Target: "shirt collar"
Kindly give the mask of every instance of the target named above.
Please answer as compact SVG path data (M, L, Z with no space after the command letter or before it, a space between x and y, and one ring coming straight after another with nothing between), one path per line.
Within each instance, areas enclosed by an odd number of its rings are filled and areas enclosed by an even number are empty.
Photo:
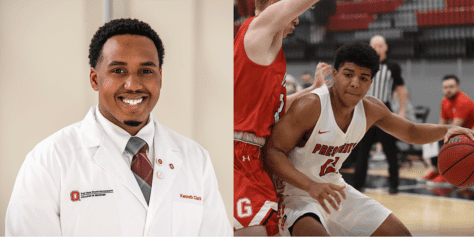
M107 136L111 139L113 143L122 155L125 150L125 148L131 136L128 132L123 129L110 121L104 117L96 105L96 119L99 124L102 128ZM135 136L140 138L147 142L149 149L150 154L153 147L154 130L155 132L154 126L153 119L154 121L153 115L150 113L148 122Z

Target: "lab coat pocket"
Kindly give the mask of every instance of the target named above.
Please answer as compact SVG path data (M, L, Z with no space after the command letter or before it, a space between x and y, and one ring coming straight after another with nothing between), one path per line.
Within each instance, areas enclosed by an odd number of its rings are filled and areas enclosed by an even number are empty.
M173 213L172 236L196 236L202 221L203 206L198 204L194 204L189 202L173 201Z

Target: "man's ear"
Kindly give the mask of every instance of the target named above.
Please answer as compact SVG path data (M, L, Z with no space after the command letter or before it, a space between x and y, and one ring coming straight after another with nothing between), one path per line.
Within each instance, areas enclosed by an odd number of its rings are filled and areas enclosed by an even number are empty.
M93 89L93 90L97 91L99 90L98 79L98 73L96 69L92 67L90 69L90 82L91 86Z
M333 69L332 73L333 75L333 79L334 79L338 72L336 69Z
M159 81L160 85L160 89L162 86L162 68L159 69L160 79L160 83Z

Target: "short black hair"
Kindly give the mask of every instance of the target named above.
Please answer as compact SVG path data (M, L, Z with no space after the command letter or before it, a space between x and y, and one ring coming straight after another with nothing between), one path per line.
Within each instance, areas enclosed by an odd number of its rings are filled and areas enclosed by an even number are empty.
M450 79L454 79L458 85L460 85L460 81L459 81L458 77L452 74L447 74L449 75L445 75L442 80L443 81Z
M380 63L380 59L375 50L369 45L365 43L359 42L350 43L346 44L341 47L336 51L336 55L334 61L334 69L339 71L339 67L346 62L354 63L360 66L368 68L372 71L372 79L379 70Z
M159 67L160 69L163 63L164 53L164 49L163 44L160 38L156 32L146 23L135 19L116 19L109 22L100 27L94 35L91 41L89 48L89 63L92 68L95 68L101 56L102 52L103 46L108 39L114 36L119 35L128 34L145 36L153 41L157 49L159 61Z

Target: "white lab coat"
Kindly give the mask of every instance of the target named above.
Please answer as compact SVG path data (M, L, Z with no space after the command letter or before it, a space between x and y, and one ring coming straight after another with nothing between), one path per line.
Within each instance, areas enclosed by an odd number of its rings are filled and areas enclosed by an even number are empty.
M154 120L155 126L154 148L155 154L154 170L150 202L148 207L130 167L125 162L117 148L105 134L95 119L95 107L92 107L84 120L62 129L38 144L27 156L19 172L7 210L6 219L6 235L24 235L28 236L41 235L67 235L158 236L194 236L198 235L211 236L228 236L233 234L218 187L213 167L207 151L192 140L178 134ZM157 164L161 158L162 164Z

